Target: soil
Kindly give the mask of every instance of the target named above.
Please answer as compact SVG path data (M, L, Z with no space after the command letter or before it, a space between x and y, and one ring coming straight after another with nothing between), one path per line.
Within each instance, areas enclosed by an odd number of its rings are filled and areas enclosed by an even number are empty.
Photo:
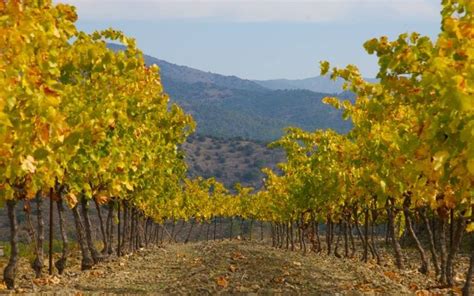
M17 292L24 293L59 294L59 295L120 294L187 295L241 294L322 295L445 295L447 290L422 290L427 287L436 284L414 270L400 273L393 269L390 261L379 267L373 261L362 263L357 258L347 259L313 253L304 255L300 252L276 249L267 244L238 240L217 241L169 244L162 246L156 246L120 258L112 257L97 265L92 270L81 272L79 268L79 256L72 258L64 275L33 279L33 274L25 259L20 263ZM7 289L0 292L8 293Z

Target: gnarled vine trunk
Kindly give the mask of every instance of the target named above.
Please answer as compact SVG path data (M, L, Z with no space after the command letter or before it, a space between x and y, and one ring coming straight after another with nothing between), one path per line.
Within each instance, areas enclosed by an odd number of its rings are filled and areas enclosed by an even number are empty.
M406 194L403 206L403 210L405 218L406 223L405 223L408 230L413 240L415 241L416 247L420 255L421 265L419 269L420 273L427 274L429 271L429 262L423 247L414 230L413 227L409 209L410 203L410 195Z
M394 254L396 265L398 269L403 269L403 262L400 243L399 242L398 237L395 226L396 226L395 221L395 211L393 208L393 203L392 205L388 205L387 211L390 227L389 232L390 230L391 241L394 253Z
M96 207L97 213L97 215L99 219L99 224L102 237L103 247L101 251L102 254L105 255L107 254L108 248L108 239L104 225L104 221L103 219L101 206L97 200L96 198L93 198L94 203Z
M450 250L448 254L446 265L446 276L448 285L453 286L454 284L454 260L459 250L460 245L464 231L465 227L465 217L461 216L453 221L452 222L453 226L452 243Z
M447 261L447 257L446 236L446 219L442 217L440 217L439 226L438 228L439 232L438 240L439 240L440 264L440 269L441 269L439 281L443 284L447 284L447 276L446 271Z
M72 209L76 230L77 238L80 246L82 258L81 265L81 269L84 270L91 269L94 264L94 262L91 257L89 249L85 240L84 226L83 225L82 220L79 213L79 209L78 208L79 204L77 203Z
M41 278L42 272L44 265L44 251L43 247L44 237L44 227L43 206L43 201L42 197L41 192L38 192L35 199L37 211L37 231L36 249L35 247L36 252L36 256L32 264L32 267L35 272L36 278Z
M93 235L93 230L89 215L88 201L83 193L82 195L81 193L81 208L84 221L86 238L86 242L95 265L96 264L101 260L101 258L94 244Z
M470 259L469 268L466 274L466 280L464 286L462 290L462 294L463 296L467 296L472 295L471 292L471 287L473 278L474 270L474 240L472 237L471 239L471 254Z
M65 218L64 216L65 212L62 198L60 196L57 202L58 216L59 224L59 228L62 241L62 250L61 257L55 262L55 266L57 269L59 274L62 275L66 267L67 258L69 254L69 250L67 233L65 225Z
M435 241L433 232L430 223L426 214L426 209L423 209L419 211L422 218L425 224L426 230L427 230L430 248L430 254L431 252L433 267L434 265L436 275L439 276L440 274L440 269L437 256L435 245Z
M106 226L106 232L108 244L107 245L107 254L111 255L112 254L113 254L114 231L113 223L114 217L114 206L115 202L114 201L110 201L108 205L108 212Z
M7 209L7 213L10 225L10 240L11 252L8 264L7 265L4 270L3 277L5 283L8 289L14 289L15 284L15 280L17 269L17 265L19 257L18 241L18 227L16 213L15 211L17 202L16 200L6 200Z

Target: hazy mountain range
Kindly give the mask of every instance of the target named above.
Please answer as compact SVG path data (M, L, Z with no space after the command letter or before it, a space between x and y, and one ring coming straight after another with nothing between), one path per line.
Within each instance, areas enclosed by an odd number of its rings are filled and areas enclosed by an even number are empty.
M162 80L165 90L175 102L179 103L186 111L192 114L198 125L197 134L228 138L239 137L263 141L272 141L281 136L285 127L292 126L297 126L307 130L312 130L320 128L331 128L340 132L347 132L351 127L351 123L341 119L341 112L321 102L323 98L329 94L340 93L342 82L338 81L334 82L324 77L318 77L299 80L279 80L255 81L207 72L185 66L176 65L169 62L145 55L146 64L157 64L160 68ZM122 50L123 46L108 44L114 50ZM353 99L352 95L346 93L338 95L347 99Z
M274 90L285 89L291 90L294 89L303 89L310 90L316 92L332 94L338 94L344 91L343 86L344 81L340 78L334 81L330 79L326 76L318 76L302 79L296 79L292 80L286 79L262 80L253 80L258 84L266 88ZM376 82L376 79L368 78L364 79L370 82Z

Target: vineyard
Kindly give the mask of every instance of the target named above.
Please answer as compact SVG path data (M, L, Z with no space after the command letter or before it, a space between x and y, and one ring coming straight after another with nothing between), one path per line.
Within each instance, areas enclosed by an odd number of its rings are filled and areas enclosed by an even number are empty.
M294 265L310 269L324 257L335 265L351 258L351 266L374 264L382 269L391 264L400 274L416 264L416 273L443 291L471 295L474 267L474 2L467 0L443 0L441 11L441 32L436 40L413 33L401 34L395 41L381 36L363 44L367 52L377 56L379 66L378 83L365 82L355 65L337 68L324 61L320 63L322 74L346 80L345 89L356 95L355 103L328 96L323 102L343 111L344 118L352 121L353 127L348 134L339 134L331 130L306 131L289 127L283 137L270 145L285 150L286 160L276 169L264 169L264 187L259 190L239 185L229 188L212 178L188 178L183 145L196 128L193 118L170 100L162 86L158 66L147 67L135 40L114 29L86 33L78 30L75 23L78 17L73 6L53 3L49 0L0 0L0 205L6 209L9 228L8 261L3 272L4 287L12 291L16 288L25 269L20 267L21 227L26 227L31 253L29 264L37 280L53 274L64 275L69 268L75 268L74 258L79 255L78 267L85 272L111 260L129 259L130 253L162 252L157 246L183 244L193 240L202 250L230 248L234 262L247 257L238 245L254 250L275 250L267 260L278 259L277 249L295 250ZM125 50L115 51L107 47L107 41L124 45ZM228 278L219 277L216 286L227 288ZM214 245L217 237L233 241ZM163 292L182 293L165 285ZM60 250L53 251L53 243L60 241ZM282 292L305 293L304 289ZM385 293L398 293L393 287Z

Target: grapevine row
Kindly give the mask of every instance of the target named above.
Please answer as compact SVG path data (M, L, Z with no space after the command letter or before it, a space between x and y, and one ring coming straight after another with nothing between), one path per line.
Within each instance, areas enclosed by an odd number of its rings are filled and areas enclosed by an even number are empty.
M0 0L0 202L6 203L11 229L11 257L3 275L8 288L14 288L18 257L16 207L22 201L36 245L33 266L38 277L43 273L43 231L42 202L48 198L52 206L56 203L63 250L56 266L60 274L64 271L69 253L64 217L67 205L73 213L77 240L81 249L83 269L88 269L116 250L117 255L136 249L154 237L155 226L170 219L208 221L216 217L239 217L271 223L273 246L288 244L296 222L301 247L308 241L315 252L323 250L318 225L325 224L326 252L340 257L339 244L342 235L345 244L344 256L351 257L356 253L353 234L354 229L362 245L362 260L367 261L370 254L381 264L374 227L385 224L397 267L403 269L405 264L399 237L406 234L413 240L420 257L420 272L427 273L433 269L442 285L454 286L454 263L464 237L472 240L474 192L474 62L474 2L459 0L443 1L441 32L435 42L416 33L400 35L394 42L385 37L368 41L364 46L369 53L377 55L380 67L377 83L366 83L355 66L330 69L329 63L321 62L322 75L331 72L332 79L341 78L346 81L346 89L356 94L356 101L341 101L336 98L326 98L325 102L343 111L345 117L352 120L354 129L344 136L330 130L309 132L289 127L286 135L271 145L285 150L287 159L276 172L266 168L265 188L258 192L238 185L232 192L213 179L186 179L186 166L180 146L194 129L195 123L178 105L170 105L161 83L158 68L145 66L142 54L132 39L113 29L87 34L75 28L77 16L72 6L37 0ZM89 210L91 202L96 205L104 250L99 252L95 246ZM468 296L474 267L474 249L463 292ZM31 222L31 200L37 204L38 225L36 231ZM110 40L126 46L124 51L113 51L105 45ZM340 231L334 244L334 234L337 227Z
M332 79L341 78L346 81L345 88L356 95L355 101L342 101L336 98L324 98L325 102L343 111L343 116L352 120L354 127L347 135L341 135L330 130L309 132L294 128L288 129L286 135L271 145L283 148L286 152L288 161L280 165L282 174L267 171L266 190L259 193L263 199L269 199L269 220L276 223L274 245L282 246L281 239L290 232L295 222L312 243L315 250L321 250L317 224L326 224L326 246L328 254L342 256L338 250L341 236L345 244L345 257L354 253L353 229L359 237L363 247L362 260L367 262L370 253L380 265L382 260L374 228L385 224L397 267L403 269L406 263L400 243L400 236L409 236L420 257L420 272L426 274L434 269L441 286L455 286L455 262L463 241L472 244L474 194L474 1L443 1L441 31L436 41L415 33L401 35L391 42L387 37L369 40L363 45L369 54L376 54L380 68L377 75L378 83L367 83L354 65L350 65L343 69L331 68L328 62L321 62L321 74L330 73ZM470 247L471 259L463 291L463 295L469 295L474 268L474 244ZM339 230L336 243L333 243L336 226ZM348 244L352 244L350 253Z

